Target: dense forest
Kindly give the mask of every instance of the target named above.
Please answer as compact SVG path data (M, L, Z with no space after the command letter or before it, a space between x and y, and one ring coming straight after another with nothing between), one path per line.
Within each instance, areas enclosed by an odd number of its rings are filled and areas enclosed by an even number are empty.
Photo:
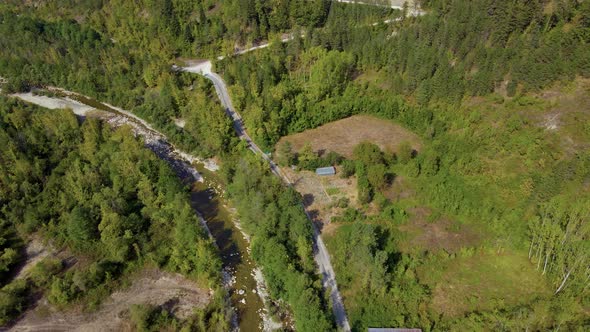
M0 140L2 147L0 154L0 218L2 227L1 256L1 283L0 322L2 326L28 307L31 294L45 293L50 302L59 307L81 302L90 307L94 306L119 285L119 280L125 275L146 265L150 265L181 273L207 287L220 290L220 262L216 249L201 226L189 203L188 193L171 169L151 152L126 127L114 130L97 120L88 119L81 124L70 110L49 111L30 106L12 99L0 98ZM76 255L86 257L90 264L66 269L61 260L49 258L37 265L28 278L15 280L7 284L14 269L22 260L24 241L34 233L50 240L53 246L66 248ZM228 327L223 312L224 306L222 297L210 307L202 322L216 328Z
M12 41L9 37L1 41L15 46L3 50L1 75L11 78L4 88L8 92L28 89L33 86L53 85L67 88L113 104L131 109L162 131L176 144L197 155L206 156L219 155L224 161L224 165L235 165L242 155L250 152L238 144L230 122L218 105L211 84L203 78L197 78L189 74L180 74L172 71L173 55L182 55L180 47L169 53L163 45L154 46L153 53L142 48L144 42L151 42L151 34L161 32L159 28L169 26L160 20L149 20L146 25L155 25L152 29L132 31L136 26L104 23L121 34L111 39L104 36L101 25L88 25L55 17L55 12L72 10L79 14L85 7L62 7L58 10L50 3L38 10L39 16L13 15L15 7L8 5L4 8L2 29L7 37L27 31L21 39ZM321 293L311 254L311 242L312 230L295 193L289 192L264 171L263 165L249 164L243 169L224 168L226 183L233 183L229 189L232 197L239 208L243 223L253 238L254 258L263 270L273 297L287 301L294 315L296 327L302 330L314 330L316 326L328 331L332 326L328 306ZM254 227L259 210L250 210L250 193L264 189L273 180L273 188L260 202L259 209L286 211L274 220L283 230L269 233ZM88 15L101 15L101 19L111 19L110 12L121 8L122 4L112 2L102 7L102 12ZM268 256L265 247L285 251L285 256ZM209 46L214 54L221 50L205 42L200 54L206 54ZM31 50L30 45L36 45L39 52L32 57L24 56ZM173 120L179 118L186 122L183 128L176 127ZM267 26L265 35L278 31L274 25ZM237 180L246 174L248 179L243 188ZM264 19L274 11L263 5ZM158 6L152 6L154 18L159 15ZM230 14L228 22L234 20L238 11ZM256 13L247 19L256 24ZM127 7L128 11L138 10L138 7ZM222 19L212 13L212 20ZM46 56L56 52L56 56L50 59ZM14 71L18 67L25 68L25 71ZM273 18L272 22L284 22ZM233 36L230 28L227 36Z
M561 150L559 137L540 128L525 115L530 108L549 109L551 104L529 95L560 81L566 84L579 76L587 77L590 62L590 8L587 3L572 1L520 1L499 3L492 1L433 1L422 3L429 14L419 18L407 18L392 27L384 24L362 26L353 24L358 17L344 7L333 6L323 29L312 30L310 35L285 44L275 43L264 51L231 58L218 63L232 87L235 106L240 109L254 139L270 150L280 137L358 113L369 113L402 123L427 140L427 146L414 158L400 150L393 156L365 147L358 147L368 155L343 164L345 173L356 174L360 204L375 199L382 213L370 216L350 208L339 220L356 223L344 227L330 243L339 282L345 291L364 283L363 295L347 300L354 329L362 330L368 326L419 326L425 329L453 329L459 326L501 326L505 329L546 328L566 325L572 328L586 324L583 312L588 305L588 236L590 157L587 149ZM475 250L481 255L498 248L528 252L529 258L546 278L555 295L542 296L517 306L497 306L494 312L473 312L460 318L439 317L420 305L429 301L433 290L418 277L425 266L441 264L456 254L443 258L424 253L411 255L400 254L399 243L403 236L396 225L404 224L408 218L403 205L386 202L378 187L395 174L410 179L415 183L420 202L463 223L484 227L499 240ZM286 158L307 169L309 159L318 160L313 166L324 166L317 156L308 157L310 151L298 151L301 158L290 156ZM583 125L575 136L587 144L589 136ZM546 307L560 308L544 318L537 318ZM363 7L362 11L379 17L381 11ZM456 260L467 259L474 251L466 249ZM473 103L473 96L486 96L483 102Z
M218 104L213 89L206 80L171 70L172 65L185 58L214 58L251 44L270 39L270 48L214 62L230 86L233 101L253 139L269 153L281 137L355 114L371 114L403 125L422 137L425 148L414 152L406 145L398 151L382 151L372 144L359 145L350 161L333 154L319 156L309 149L290 152L281 165L297 164L304 169L340 163L345 175L357 178L360 209L350 208L334 221L343 225L328 242L342 291L363 290L344 299L354 331L371 326L416 326L426 330L485 329L504 330L583 329L588 326L588 284L590 252L588 237L590 160L588 123L581 123L574 139L584 143L564 149L561 137L539 126L529 113L549 111L553 105L537 94L555 85L565 85L590 76L590 2L570 0L499 1L489 0L421 0L425 16L407 17L387 8L317 1L125 1L75 0L36 3L35 9L17 0L0 3L0 76L8 78L5 91L26 90L33 86L52 85L70 89L133 111L155 125L185 149L203 156L219 155L229 193L252 240L253 255L268 279L271 295L289 302L298 330L328 330L331 325L309 250L312 233L296 194L271 177L235 138L231 125ZM530 260L548 291L518 304L496 303L449 317L429 308L436 291L428 282L430 268L477 259L487 259L502 251L522 253ZM413 205L427 206L434 214L456 220L455 228L472 226L489 233L487 240L456 252L419 250L408 254L400 248ZM29 233L50 216L57 220L42 229L75 248L75 236L94 236L102 241L102 230L90 235L62 230L71 218L104 213L90 199L82 210L72 211L73 205L53 204L35 216L21 211L22 230ZM151 252L157 264L173 267L173 256L150 247L150 234L145 228L129 230L143 235L137 249L114 233L105 246L96 241L104 257L131 257L139 261L137 250ZM0 227L5 249L0 269L18 260L21 244L13 223L4 220ZM411 202L386 200L382 192L398 176L412 182L417 198ZM128 203L123 220L143 217L135 205ZM56 125L66 143L85 139ZM25 174L47 174L48 162L33 167ZM118 131L119 144L140 144ZM289 43L280 43L280 34L290 32L295 36ZM10 286L7 291L20 294L24 286ZM72 165L81 175L87 162ZM178 118L186 120L184 129L173 125ZM277 159L290 148L278 146ZM32 192L46 190L32 182ZM116 149L110 137L103 145ZM87 122L75 130L89 130Z

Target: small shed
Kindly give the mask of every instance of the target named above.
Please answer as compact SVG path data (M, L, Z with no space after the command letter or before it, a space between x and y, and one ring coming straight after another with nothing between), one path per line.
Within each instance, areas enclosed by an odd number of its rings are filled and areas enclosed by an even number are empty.
M336 171L335 167L331 166L329 167L325 167L317 168L316 170L316 174L321 176L334 175L336 174Z

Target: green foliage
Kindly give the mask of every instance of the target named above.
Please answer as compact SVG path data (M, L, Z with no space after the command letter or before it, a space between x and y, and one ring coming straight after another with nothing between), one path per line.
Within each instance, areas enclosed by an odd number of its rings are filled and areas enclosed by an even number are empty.
M353 156L356 166L355 171L357 178L358 202L362 204L366 204L372 201L375 195L387 187L393 179L394 174L391 172L384 155L380 148L375 144L367 142L363 142L354 147ZM380 195L381 199L381 203L385 204L384 198Z
M54 277L51 284L47 298L49 302L57 306L63 307L72 301L77 297L80 290L76 288L71 279L71 274L67 274L68 278L64 278Z
M292 146L290 142L286 141L285 142L279 145L277 151L277 155L275 159L277 160L278 164L284 167L287 167L294 164L295 162L295 155L292 150Z
M359 221L359 222L364 220L364 215L358 210L354 208L350 207L348 207L341 216L334 217L332 220L335 222L352 222Z
M368 167L367 172L367 179L370 185L374 188L378 190L384 189L390 182L390 178L387 167L383 164L376 164Z
M587 268L590 258L590 249L589 245L590 227L587 221L590 216L590 197L586 195L573 197L569 196L556 196L541 207L540 217L532 220L530 225L531 241L529 252L529 257L535 261L538 269L542 269L542 274L547 274L551 277L556 293L566 290L570 290L574 293L583 293L589 286L590 273Z
M3 197L0 206L4 246L9 245L3 252L2 263L9 267L20 244L11 229L22 227L26 232L38 232L53 239L56 245L68 245L74 252L85 255L93 262L82 269L74 269L60 276L61 261L44 260L32 269L28 281L37 288L49 288L48 300L58 306L65 306L84 297L91 304L108 294L116 285L116 281L129 269L150 261L161 267L180 272L213 288L219 281L221 263L213 243L201 228L198 218L190 206L188 193L168 165L149 150L125 127L113 131L97 120L87 118L81 126L70 111L40 110L12 99L0 98L0 135L8 143L0 148L0 181Z
M450 215L491 224L514 247L524 242L525 220L540 213L539 223L532 228L534 256L543 266L547 256L547 275L557 288L572 270L555 301L537 302L540 308L511 308L498 312L471 313L453 321L441 321L422 306L429 292L413 278L417 258L399 254L392 243L397 234L384 235L374 225L338 232L337 266L340 288L362 288L362 295L352 297L351 321L355 330L377 325L410 326L446 330L575 328L567 312L576 312L578 298L568 291L579 290L584 276L573 257L585 257L584 241L574 237L557 252L558 236L584 230L563 220L577 220L580 208L556 203L552 198L565 192L578 192L588 178L587 153L562 154L546 140L545 135L520 116L526 108L542 108L527 92L541 89L556 81L590 75L590 6L587 1L561 1L425 0L420 3L430 14L386 25L372 23L392 16L390 9L315 1L227 0L219 6L212 1L67 2L58 10L54 2L42 2L34 10L20 2L2 5L0 15L0 44L11 46L0 48L0 75L9 77L8 91L26 90L32 85L51 84L75 90L136 111L166 133L176 144L206 156L233 152L232 125L217 106L207 101L214 96L210 84L169 70L177 55L208 57L234 51L235 40L244 45L296 26L305 26L305 39L297 37L286 45L276 42L265 50L239 57L230 57L216 64L231 86L234 101L255 141L267 150L283 136L345 117L365 112L392 119L430 140L417 158L412 158L411 146L402 144L395 170L417 185L418 199ZM0 194L12 200L1 211L2 219L17 221L25 231L46 227L60 240L84 252L100 247L95 254L121 261L148 258L168 267L205 278L216 265L191 260L195 251L208 258L210 251L171 234L198 233L187 218L172 226L163 222L177 217L171 210L185 211L183 204L171 204L179 191L169 190L171 174L150 163L132 167L146 156L117 154L117 148L97 149L113 138L98 128L84 130L82 140L76 119L59 114L60 121L48 121L34 134L22 130L23 125L40 121L17 109L1 121L0 138L4 148L0 167ZM254 236L255 259L263 266L273 294L287 299L293 307L298 329L323 329L323 313L310 272L309 234L290 194L282 194L277 185L262 175L261 167L249 161L247 167L228 157L234 165L225 171L229 180L239 180L232 190L245 224ZM368 148L353 166L345 163L343 175L357 172L360 202L367 203L374 197L382 204L378 222L403 219L406 213L386 203L376 191L392 161L377 161ZM497 105L466 115L458 104L470 96L490 94L507 80L507 96L519 96L505 103L509 117ZM168 241L188 248L186 252L177 252L154 244ZM304 155L304 168L316 168L322 158ZM184 130L172 125L174 117L187 120ZM559 314L559 319L535 319L545 313ZM13 163L12 155L26 155L27 162ZM374 82L364 78L375 71L382 76ZM91 221L78 218L88 212ZM30 157L31 146L39 158Z
M12 223L7 220L0 219L0 282L3 282L10 273L12 268L19 261L22 244L16 232Z
M357 199L360 204L366 204L372 201L374 192L371 186L367 176L367 167L362 163L357 163L356 171L357 181L357 189L358 195Z
M387 241L386 234L377 226L360 222L342 225L336 235L328 240L328 245L332 253L332 261L337 271L339 288L351 290L345 303L362 303L362 310L349 310L349 318L352 328L359 331L375 326L426 326L422 323L430 316L424 307L419 304L427 299L427 289L419 284L411 270L417 262L406 255L400 256ZM355 287L351 288L354 283Z
M61 271L63 267L63 263L60 259L54 258L45 258L37 263L31 270L29 274L28 279L32 282L35 287L42 288L47 288L52 281L52 277Z
M397 159L400 163L405 164L407 164L410 160L411 159L413 154L413 150L411 146L408 141L404 141L402 142L401 142L398 148L398 152L396 153Z
M25 308L29 289L27 283L21 279L4 286L0 291L0 326L4 326L21 313Z
M354 148L353 153L353 158L357 161L362 163L367 166L372 165L382 164L384 161L382 152L378 146L372 143L368 142L364 142L359 144Z
M162 308L141 304L132 304L129 310L130 320L136 330L141 332L169 330L179 330L180 324L169 312Z
M317 168L323 167L334 166L338 165L343 161L343 157L337 153L333 151L319 155L314 151L309 143L306 143L297 156L298 167L299 165L302 169L309 170L314 170Z
M356 168L356 167L355 163L351 160L345 160L342 162L342 166L340 176L343 178L347 178L355 174Z
M329 310L322 299L320 286L317 277L311 251L313 232L309 221L304 213L299 195L291 188L285 188L278 179L267 172L265 165L252 160L250 156L236 156L235 162L225 162L224 165L232 165L232 176L225 181L229 184L228 191L238 210L242 226L252 238L252 255L257 264L261 266L272 297L282 299L288 302L293 312L296 328L303 331L320 330L330 330L332 327L327 314Z

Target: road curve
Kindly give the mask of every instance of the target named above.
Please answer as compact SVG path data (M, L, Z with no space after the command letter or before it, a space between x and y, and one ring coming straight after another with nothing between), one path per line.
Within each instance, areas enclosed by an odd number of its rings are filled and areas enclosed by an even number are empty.
M258 155L268 162L270 170L284 182L291 187L291 182L281 171L271 158L258 147L248 134L244 126L242 118L233 106L227 87L223 79L216 73L212 71L210 61L206 61L193 66L181 68L183 71L195 73L202 75L212 81L219 98L224 108L226 113L232 120L234 128L238 136L248 144L248 148L254 153ZM336 323L339 329L347 332L351 330L348 320L343 302L337 287L336 276L331 264L329 254L317 228L305 207L302 205L305 212L312 225L314 233L314 259L318 265L319 271L322 277L322 284L325 290L329 295L333 306L332 308Z

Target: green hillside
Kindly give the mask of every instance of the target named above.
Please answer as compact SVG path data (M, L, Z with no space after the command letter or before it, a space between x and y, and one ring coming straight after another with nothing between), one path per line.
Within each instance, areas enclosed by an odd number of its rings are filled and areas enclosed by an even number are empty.
M252 241L253 257L266 273L272 298L286 300L298 330L332 329L330 311L311 257L311 229L300 207L301 198L293 189L282 187L236 137L210 82L201 76L172 70L172 65L195 59L209 59L228 85L233 102L254 142L287 167L294 163L301 169L338 164L340 174L356 185L358 202L341 202L343 214L332 219L331 232L324 234L353 331L375 326L418 327L424 330L586 330L590 325L590 21L590 2L574 0L420 0L424 15L404 17L402 12L383 7L338 3L322 0L224 0L220 1L154 0L72 0L36 2L7 1L0 5L0 75L9 81L2 87L6 93L48 85L62 87L131 110L154 125L185 150L204 157L216 156L222 165L220 175ZM277 144L281 138L358 114L367 114L401 125L421 138L420 151L413 151L405 141L398 151L382 151L370 142L359 145L347 160L328 151L294 150ZM233 51L269 41L271 46L238 56ZM178 118L187 120L183 129L173 124ZM145 234L146 248L152 242Z

